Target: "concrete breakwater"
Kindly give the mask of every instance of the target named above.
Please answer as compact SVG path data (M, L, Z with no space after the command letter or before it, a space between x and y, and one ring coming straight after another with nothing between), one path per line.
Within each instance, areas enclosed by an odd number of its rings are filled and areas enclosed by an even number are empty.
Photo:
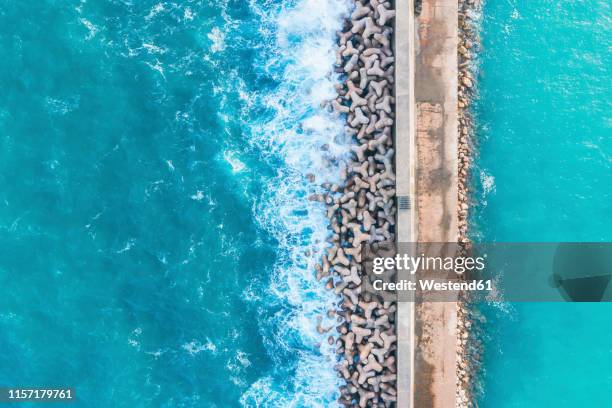
M392 47L394 11L391 2L377 0L355 1L355 8L338 36L336 71L343 74L343 82L337 85L338 97L329 104L336 114L345 115L347 122L346 130L354 139L353 156L342 170L343 183L339 185L324 185L327 192L309 197L327 204L327 214L332 232L331 241L332 245L317 268L317 278L327 280L326 287L338 294L341 300L336 311L338 337L330 336L327 341L336 343L338 362L336 367L338 374L345 382L340 391L339 403L346 406L392 407L396 400L396 363L395 304L381 301L362 291L363 270L361 264L362 244L395 240L396 209L393 136L394 114L394 56Z
M480 43L478 27L481 9L481 0L458 0L458 34L459 38L458 53L459 70L458 75L458 120L459 124L458 135L458 195L459 242L469 245L470 240L468 236L469 194L469 172L474 149L474 124L470 109L473 100L476 95L476 81L477 55ZM482 347L479 333L483 317L469 306L469 298L465 294L457 310L457 384L456 407L475 407L475 385L474 377L479 368L482 354Z

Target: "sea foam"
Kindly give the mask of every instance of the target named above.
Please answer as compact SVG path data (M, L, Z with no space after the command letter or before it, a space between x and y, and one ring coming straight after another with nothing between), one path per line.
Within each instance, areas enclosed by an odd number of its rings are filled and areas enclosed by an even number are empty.
M262 120L250 124L252 146L260 150L267 161L276 165L277 175L269 180L262 197L253 209L259 224L278 241L277 261L271 274L271 283L266 301L281 308L272 324L260 322L272 337L266 344L274 361L274 354L296 356L293 379L267 375L254 382L240 401L245 406L295 406L326 407L333 406L338 395L339 381L334 370L335 349L325 341L332 332L322 335L316 331L317 317L323 317L323 327L332 327L334 322L326 317L326 311L333 308L337 298L315 280L314 267L327 245L328 223L323 205L307 200L308 195L318 191L322 182L339 181L339 165L348 156L350 141L344 131L344 120L333 117L321 104L337 96L333 85L338 79L333 70L336 43L335 34L350 9L349 1L341 0L303 0L270 9L269 4L263 7L251 2L251 9L262 18L261 33L271 41L263 48L260 70L277 84L270 90L257 95L257 105L265 108L267 113ZM309 182L307 174L316 175L316 183ZM286 363L280 359L276 363Z

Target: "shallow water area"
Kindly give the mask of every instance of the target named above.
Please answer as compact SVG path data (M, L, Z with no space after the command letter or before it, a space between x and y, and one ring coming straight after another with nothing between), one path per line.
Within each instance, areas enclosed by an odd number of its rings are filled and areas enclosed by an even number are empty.
M608 220L611 209L612 161L610 68L612 62L609 51L612 8L607 1L510 1L488 0L484 2L482 35L484 50L480 58L479 99L476 106L478 152L473 173L473 183L476 188L472 213L473 239L485 242L547 242L566 241L607 242L612 240ZM611 337L608 329L612 323L612 304L517 303L496 305L483 308L487 318L484 362L479 385L478 406L483 407L563 406L609 406L608 390L612 384L609 368L612 363Z

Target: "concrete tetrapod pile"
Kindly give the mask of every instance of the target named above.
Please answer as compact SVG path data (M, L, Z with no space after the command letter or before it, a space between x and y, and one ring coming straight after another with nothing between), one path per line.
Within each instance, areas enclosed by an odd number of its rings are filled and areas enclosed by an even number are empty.
M396 403L396 365L395 304L377 299L362 290L364 274L361 263L362 244L395 241L396 210L393 136L394 114L394 57L392 48L394 9L389 1L355 1L355 7L342 32L338 32L337 71L343 74L343 82L337 85L338 97L329 104L337 114L346 116L347 123L346 130L354 137L353 156L342 170L343 185L324 185L326 192L310 198L327 203L327 213L332 231L331 246L317 268L317 279L327 279L326 286L342 297L337 312L338 338L328 337L330 343L336 342L338 358L337 371L345 383L340 390L339 403L346 406L373 407L390 407Z

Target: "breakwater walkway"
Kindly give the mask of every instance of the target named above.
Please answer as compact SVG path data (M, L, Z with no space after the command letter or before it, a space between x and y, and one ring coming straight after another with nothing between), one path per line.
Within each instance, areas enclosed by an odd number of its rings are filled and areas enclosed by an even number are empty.
M397 242L415 242L417 235L414 202L416 184L415 159L415 121L414 66L415 60L414 21L414 0L395 0L396 14L394 37L396 62L395 81L396 112L395 135L396 157L396 193L399 201L397 217ZM397 397L398 407L412 408L414 373L414 302L399 302L397 306L397 316L396 325L398 350L397 355ZM397 280L409 278L400 275ZM398 272L406 274L407 270Z
M457 207L458 203L457 72L458 15L456 0L421 0L418 16L414 12L414 0L396 0L396 95L397 191L400 207L398 214L398 242L456 242L458 233ZM398 408L449 407L455 406L456 382L456 326L457 306L456 302L418 303L398 304ZM401 210L401 196L409 196L409 210Z

